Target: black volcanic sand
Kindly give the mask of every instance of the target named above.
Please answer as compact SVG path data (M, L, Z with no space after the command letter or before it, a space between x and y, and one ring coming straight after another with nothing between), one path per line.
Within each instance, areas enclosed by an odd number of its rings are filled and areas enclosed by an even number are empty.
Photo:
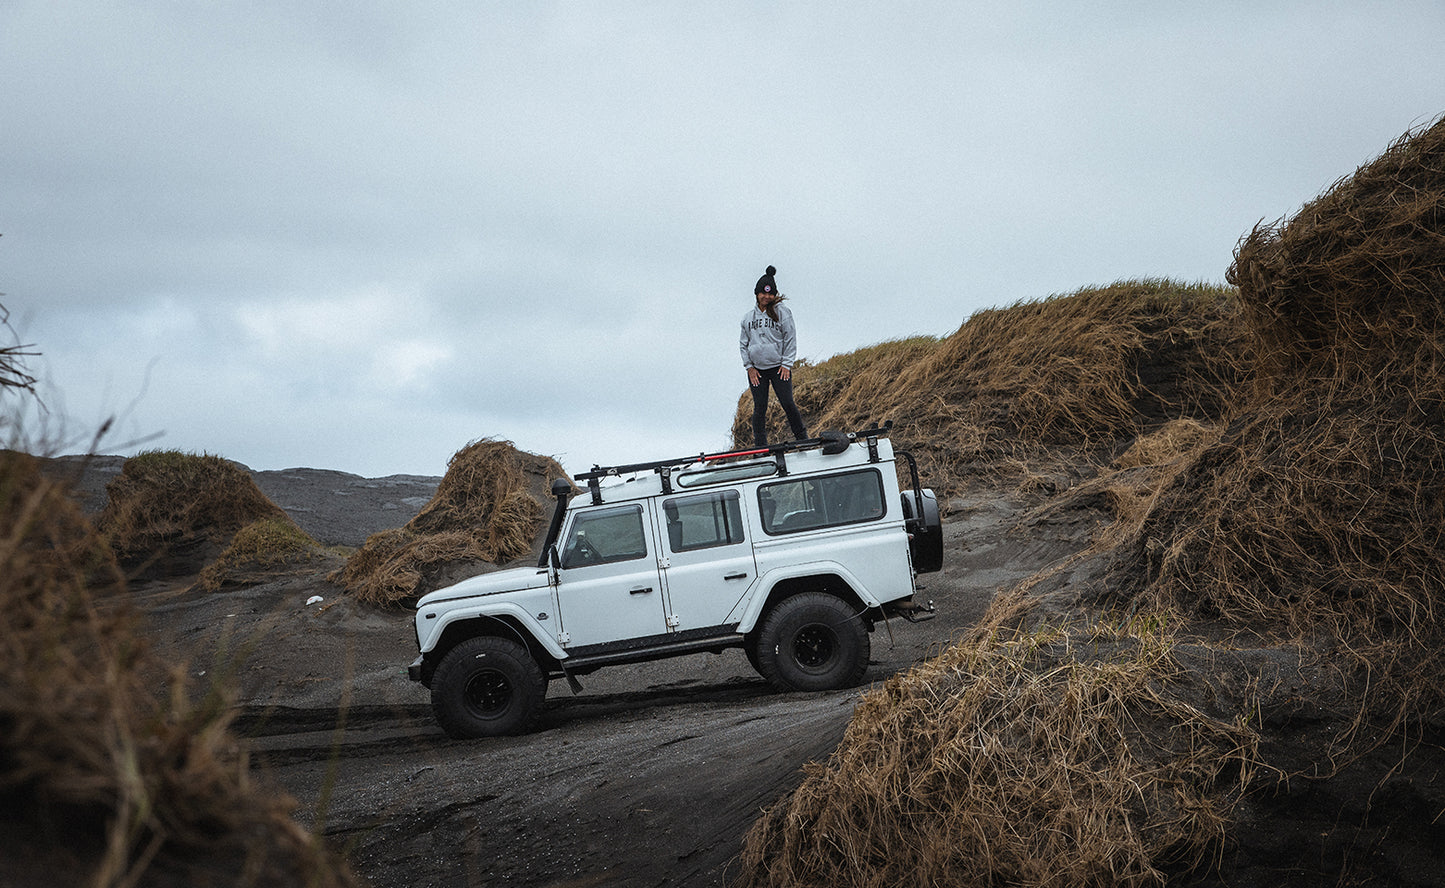
M776 692L758 677L739 650L616 668L585 676L580 696L555 681L539 730L529 736L478 741L450 741L432 719L426 690L406 679L406 665L417 655L410 613L360 606L324 579L343 559L332 555L279 582L215 594L190 591L193 577L152 583L133 590L148 615L153 644L201 683L226 680L240 689L238 733L250 740L255 768L297 797L297 820L317 828L349 853L355 869L377 886L724 885L744 834L761 812L801 782L804 763L828 758L866 688L930 655L978 620L996 594L1084 549L1106 516L1087 504L1041 512L1005 489L978 491L948 504L944 572L921 578L939 616L917 625L895 620L872 634L873 663L860 689L812 694ZM1313 885L1322 872L1337 873L1340 884L1445 885L1439 854L1445 835L1433 803L1444 766L1439 755L1421 756L1405 762L1386 753L1368 757L1336 780L1315 784L1293 780L1286 790L1242 805L1234 843L1220 855L1228 874L1195 885ZM363 479L337 472L297 469L253 474L264 491L322 543L357 545L376 530L402 525L429 499L437 478ZM1290 744L1338 727L1337 715L1284 686L1267 753L1280 766L1308 769ZM1062 590L1100 575L1103 558L1088 558L1049 580L1049 588ZM112 467L92 460L85 475L101 477Z

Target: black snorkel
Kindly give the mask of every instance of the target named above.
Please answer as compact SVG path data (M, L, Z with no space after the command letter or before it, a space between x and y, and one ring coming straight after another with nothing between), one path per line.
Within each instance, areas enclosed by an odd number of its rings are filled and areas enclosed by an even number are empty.
M571 483L565 479L559 479L552 481L551 490L557 501L541 551L537 565L538 568L545 568L548 563L548 554L557 541L565 513L567 503L573 489Z

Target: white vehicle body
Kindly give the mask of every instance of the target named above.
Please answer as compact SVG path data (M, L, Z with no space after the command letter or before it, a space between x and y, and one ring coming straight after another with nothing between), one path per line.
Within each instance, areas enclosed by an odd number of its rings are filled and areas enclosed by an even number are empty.
M559 481L557 510L539 566L488 573L433 592L419 600L415 620L420 654L409 674L431 688L438 717L449 733L465 737L525 730L535 715L537 690L551 677L565 677L577 689L577 676L611 665L740 646L763 675L785 689L819 689L857 683L868 664L867 634L877 621L893 616L931 616L931 606L913 605L916 572L941 568L941 536L933 494L917 486L901 491L886 428L763 449L594 471L580 476L588 488L569 505L570 486Z

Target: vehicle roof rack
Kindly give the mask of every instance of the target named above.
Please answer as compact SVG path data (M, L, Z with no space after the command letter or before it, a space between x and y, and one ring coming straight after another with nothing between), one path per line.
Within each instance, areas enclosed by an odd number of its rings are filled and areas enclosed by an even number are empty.
M861 440L868 444L870 461L878 461L877 439L890 433L893 424L891 419L880 424L875 422L871 427L855 432L826 431L817 437L749 448L605 467L595 464L591 470L574 477L577 482L586 482L594 504L601 504L600 479L655 470L661 477L664 493L672 494L671 473L673 469L695 464L753 457L772 456L778 461L779 475L787 475L785 454L818 449L829 455L843 452L850 445Z

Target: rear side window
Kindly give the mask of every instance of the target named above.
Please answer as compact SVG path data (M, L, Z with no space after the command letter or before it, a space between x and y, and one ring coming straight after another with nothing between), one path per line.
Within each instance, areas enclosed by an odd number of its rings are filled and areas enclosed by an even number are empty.
M882 478L877 469L866 469L835 475L807 477L764 485L758 489L759 508L765 533L772 535L865 522L882 518L885 514Z
M640 506L631 505L579 514L573 524L560 555L563 568L570 568L643 558L647 553Z
M739 494L734 489L714 493L668 499L663 502L664 517L671 551L681 552L736 544L744 541Z

